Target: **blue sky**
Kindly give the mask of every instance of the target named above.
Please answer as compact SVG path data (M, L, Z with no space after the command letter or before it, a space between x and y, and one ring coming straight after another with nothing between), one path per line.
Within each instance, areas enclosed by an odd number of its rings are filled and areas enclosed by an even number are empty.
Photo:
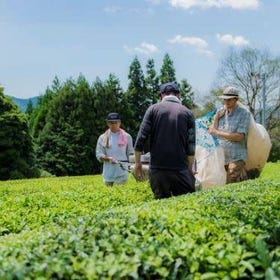
M71 77L76 79L81 72L90 83L98 77L105 81L112 72L120 79L122 87L126 89L129 66L136 55L139 59L144 72L147 59L154 58L156 67L159 72L165 52L169 54L174 63L178 80L186 78L199 97L209 93L221 61L230 47L240 48L246 46L270 50L273 55L279 55L280 45L279 18L280 0L91 0L0 0L0 85L4 87L4 93L21 98L27 98L43 94L56 75L62 82Z

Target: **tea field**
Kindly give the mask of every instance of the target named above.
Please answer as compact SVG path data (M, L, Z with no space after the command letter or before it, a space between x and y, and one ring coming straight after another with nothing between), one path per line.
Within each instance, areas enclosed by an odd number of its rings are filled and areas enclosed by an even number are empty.
M155 200L147 182L137 183L131 176L127 185L109 188L104 185L100 175L91 176L48 178L6 181L0 182L0 279L195 279L262 279L280 279L280 163L268 163L258 179L197 192L192 194L161 200Z

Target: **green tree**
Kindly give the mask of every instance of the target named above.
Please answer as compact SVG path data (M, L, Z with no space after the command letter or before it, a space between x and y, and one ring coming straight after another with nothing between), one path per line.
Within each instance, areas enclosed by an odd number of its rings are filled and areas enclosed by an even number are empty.
M182 101L182 104L189 108L190 109L192 109L196 107L194 100L194 92L192 91L192 87L190 85L187 81L186 79L183 79L180 84L180 93Z
M29 99L27 105L25 112L26 113L28 117L32 114L33 108L33 104L31 100L32 99Z
M50 108L50 104L52 100L59 92L62 86L57 76L56 76L53 81L51 87L47 87L46 91L45 91L44 95L38 97L38 101L37 105L33 108L32 112L29 118L29 125L31 134L37 143L36 139L40 136L40 134L46 124L46 117Z
M16 179L36 177L39 177L39 172L35 165L35 160L32 139L29 133L26 115L20 112L19 108L14 104L12 100L4 95L3 88L0 88L0 142L0 180Z
M156 103L159 99L160 101L159 88L159 78L157 75L155 68L155 64L153 59L149 59L147 62L146 67L146 75L145 82L148 93L149 99L149 103L152 104Z
M64 85L60 88L58 93L49 104L50 108L46 117L46 123L40 134L38 145L38 156L40 164L47 171L58 176L67 175L79 175L92 173L93 169L93 163L95 143L92 134L94 130L94 121L95 115L93 114L94 102L92 91L88 83L83 76L80 76L76 82L71 79L67 80Z
M160 77L159 77L161 85L163 83L169 82L176 81L176 72L174 67L173 62L170 57L169 54L165 54L164 59L163 57L163 62L162 66L160 70Z
M146 110L150 103L150 99L148 95L148 92L146 88L144 76L142 68L137 56L130 65L128 78L129 80L128 90L126 93L125 101L128 105L128 109L126 115L127 124L127 128L130 132L134 140L137 134L137 133Z
M123 94L124 94L119 81L113 74L110 74L108 79L104 82L97 77L93 84L94 102L94 106L92 109L95 113L95 120L96 118L95 125L99 133L100 133L106 129L106 118L109 112L117 112L121 114L121 110L125 110L124 105L122 102Z
M119 80L111 73L107 81L103 82L97 77L91 87L84 76L80 75L77 80L69 79L58 87L52 91L47 91L46 94L52 93L47 100L49 101L40 105L48 104L43 127L38 134L38 146L37 153L39 162L43 169L58 176L67 175L79 175L96 173L100 173L100 165L95 156L95 149L97 140L100 134L104 132L107 128L106 123L106 117L109 112L116 111L120 113L126 109L123 99L123 91L120 86Z

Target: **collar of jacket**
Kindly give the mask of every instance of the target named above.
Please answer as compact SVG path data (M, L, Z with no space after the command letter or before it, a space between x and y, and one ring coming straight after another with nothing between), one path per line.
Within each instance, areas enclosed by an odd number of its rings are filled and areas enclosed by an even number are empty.
M177 97L174 95L169 95L165 96L162 100L163 101L168 101L172 102L181 103L181 100Z

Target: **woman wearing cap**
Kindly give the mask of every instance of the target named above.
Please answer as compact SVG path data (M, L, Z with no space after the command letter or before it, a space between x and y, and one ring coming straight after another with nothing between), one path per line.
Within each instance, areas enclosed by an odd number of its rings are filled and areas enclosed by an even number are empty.
M107 117L107 123L108 129L103 134L99 136L97 143L96 150L96 156L99 161L103 163L103 170L102 174L104 182L108 186L113 186L115 183L120 185L125 184L128 178L128 167L129 155L134 153L132 136L120 128L121 124L121 120L118 113L109 113Z
M250 120L250 112L238 102L239 96L237 89L233 87L227 87L223 92L223 94L219 97L223 99L224 107L218 111L214 118L214 124L209 129L209 133L219 138L224 149L225 161L225 168L227 172L227 183L239 182L247 179L247 176L245 168L245 161L247 157L247 138Z

